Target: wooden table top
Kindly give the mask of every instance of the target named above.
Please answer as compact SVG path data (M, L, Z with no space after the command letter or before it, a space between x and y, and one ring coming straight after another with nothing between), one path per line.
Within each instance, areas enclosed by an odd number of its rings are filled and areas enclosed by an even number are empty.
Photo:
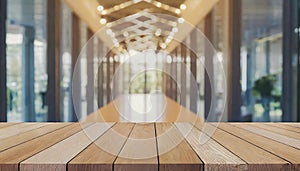
M199 137L201 134L206 136L204 126L202 122L197 122L194 126L187 122L177 122L141 123L137 124L133 123L112 122L108 123L90 123L86 122L81 125L78 123L0 123L0 171L25 170L31 171L34 170L46 171L59 170L78 171L95 170L107 171L111 170L120 171L148 171L152 170L169 171L230 170L300 170L300 123L220 123L211 138L206 143L201 145ZM182 141L171 150L163 152L166 146L173 143L182 137ZM137 157L146 156L150 153L150 158L132 159L125 158L126 154ZM135 143L130 139L148 139L147 143ZM190 133L185 138L181 135L187 128L191 128ZM210 123L206 124L209 128L215 128L218 123ZM109 148L110 152L98 147L102 144ZM171 128L173 129L163 139L161 135L165 134ZM89 139L86 135L85 132L91 132ZM115 136L116 132L123 136Z

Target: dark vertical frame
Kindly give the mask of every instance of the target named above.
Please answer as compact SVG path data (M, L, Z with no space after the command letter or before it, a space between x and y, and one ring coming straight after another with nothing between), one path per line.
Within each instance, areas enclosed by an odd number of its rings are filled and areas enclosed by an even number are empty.
M7 89L6 84L7 80L6 71L6 26L7 6L7 0L1 0L0 3L0 48L0 122L6 122L7 120Z
M87 85L86 89L87 107L87 114L94 112L94 74L94 39L92 39L93 33L89 28L87 31L87 38L88 40L91 39L90 42L88 43L87 52Z
M228 48L227 65L228 69L227 76L227 103L228 121L240 121L241 115L240 117L241 111L241 91L240 78L241 74L240 63L240 58L241 36L241 24L242 17L241 19L242 11L242 0L228 0L229 4L228 5L228 22L229 20L228 27Z
M191 89L192 87L192 86L197 79L197 56L196 51L198 46L197 43L197 30L195 29L191 32L190 41L190 45L191 49L190 50L191 64L191 68L190 68L192 75L194 78L193 80L191 77L190 81ZM195 112L195 113L199 112L197 110L198 106L197 105L199 94L199 89L197 86L197 92L190 92L190 107L191 111Z
M180 65L185 67L181 67L181 77L180 75L181 79L181 105L185 107L186 107L186 79L186 58L187 54L186 50L187 51L186 47L182 42L181 44L181 56L183 63L184 64Z
M80 24L78 16L74 13L72 13L72 72L71 87L71 91L70 98L72 98L73 107L72 116L72 121L78 121L78 117L79 119L81 116L81 80L79 74L81 73L77 73L77 80L73 81L74 77L73 78L74 72L81 72L80 71L80 63L76 65L77 62L81 62L79 61L77 61L79 56L80 50L80 28ZM74 99L78 99L77 100L75 103L74 101ZM73 91L74 88L77 91ZM75 71L75 66L77 67ZM76 108L76 113L75 110L75 106ZM79 103L77 104L75 104L77 102Z
M207 119L210 112L211 107L212 103L212 87L214 83L214 77L213 70L214 72L213 65L213 57L214 55L211 48L209 44L205 44L205 69L205 75L204 98L204 108L205 114L204 112L205 119ZM213 27L214 29L213 22L213 13L212 11L206 16L205 21L205 25L204 29L205 35L210 42L213 42L214 38L213 37Z
M106 67L107 66L106 70L107 69L106 75L107 73L106 78L106 90L107 92L106 91L107 95L107 104L109 103L111 99L111 95L110 82L111 77L109 76L111 75L110 70L111 72L110 65L111 65L110 58L112 56L112 52L108 49L107 51L108 51L106 58L107 58L106 63L107 63Z
M172 79L173 85L173 95L172 95L174 100L177 101L178 91L177 93L178 88L178 84L176 80L177 80L177 72L178 74L177 64L178 48L176 48L173 53L172 57L173 59L172 66L173 70L172 68L172 73L174 76L173 81Z
M47 61L48 83L47 101L48 107L48 121L60 121L60 20L61 14L60 16L61 0L49 0L47 7Z
M297 103L298 108L297 109L297 116L298 114L297 122L300 122L300 29L299 31L300 25L300 3L298 0L297 5L297 17L298 15L297 22L298 33L297 40L297 52L298 58L297 62L298 60L297 75L297 90L298 94Z
M281 103L283 112L282 119L282 121L293 121L294 109L293 111L294 105L297 103L294 103L294 95L295 91L293 79L293 57L294 53L295 53L293 48L295 44L295 40L294 31L296 24L295 25L296 18L295 18L297 13L296 11L297 5L296 1L292 0L287 0L283 1L283 65L282 78L283 76L282 83L282 99Z
M104 54L103 49L104 51L103 43L99 38L98 40L97 49L98 61L99 59L98 68L98 73L97 71L98 75L98 94L97 96L98 100L97 104L98 104L97 108L99 108L103 106L103 96L104 98L103 92L104 94L103 87L104 76L103 71L103 58Z
M32 27L25 26L24 29L25 29L22 48L23 48L22 59L22 78L23 86L22 88L23 98L22 102L24 107L23 110L23 117L24 121L29 122L29 121L34 122L35 120L35 106L34 79L34 49L35 29Z

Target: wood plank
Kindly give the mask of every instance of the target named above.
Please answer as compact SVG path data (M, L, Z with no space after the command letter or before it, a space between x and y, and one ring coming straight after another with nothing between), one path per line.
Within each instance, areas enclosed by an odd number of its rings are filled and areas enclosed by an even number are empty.
M3 128L8 127L19 123L11 122L1 122L0 125L0 129Z
M127 138L135 124L125 123L118 123L108 131L87 148L70 161L68 165L68 171L90 171L94 170L109 171L113 171L113 164L118 155L127 139Z
M159 170L162 171L180 171L184 170L197 171L202 170L203 164L196 154L184 138L176 127L171 123L157 123L156 126L157 138L157 142L159 158ZM170 151L168 149L172 148ZM174 146L173 148L171 147Z
M23 133L3 139L0 142L0 151L3 151L9 148L13 147L17 145L33 139L41 136L51 132L59 129L66 126L70 125L72 123L50 123L42 127Z
M22 123L14 125L1 129L0 130L0 139L8 138L9 137L22 133L35 129L42 127L47 125L49 123Z
M290 162L295 165L296 170L300 170L300 150L294 148L290 146L286 145L283 144L256 134L251 132L234 126L226 123L220 123L217 127L225 131L243 139L253 144L270 152Z
M67 163L79 153L89 145L106 131L114 124L111 123L96 123L91 126L66 139L35 155L24 161L20 165L20 170L25 171L39 170L42 171L50 171L54 170L59 171L63 171L67 169ZM57 155L58 152L61 152L61 154Z
M264 129L272 132L287 136L292 138L299 139L300 139L300 133L294 132L295 131L290 131L286 129L281 128L269 125L258 123L246 123L249 125Z
M279 124L284 125L286 125L298 128L300 128L300 123L294 123L296 122L291 123L287 123L283 122Z
M153 123L148 123L142 124L136 124L133 129L129 137L114 164L114 171L138 171L142 170L145 171L157 171L158 167L157 150L156 146L155 129Z
M291 125L284 124L278 123L264 123L264 125L267 125L273 127L278 127L286 130L295 132L300 133L300 128L298 127L299 128L295 127L294 127Z
M282 143L288 145L289 145L298 149L300 149L300 140L283 135L279 134L266 130L249 125L244 125L236 123L229 123L232 124L238 127L249 131L257 134L271 139Z
M191 146L204 163L204 169L205 171L212 170L244 170L248 169L246 163L237 156L212 139L209 139L207 143L201 145L200 142L200 136L207 136L204 138L210 138L207 135L195 128L190 124L188 123L175 123L176 127L180 130L183 135L188 131L190 130L190 134L186 137L186 139Z
M212 137L213 139L232 152L238 156L248 164L248 169L251 170L268 170L272 171L277 170L291 170L291 167L287 161L280 158L246 141L226 132L222 130L218 129L216 129ZM214 129L214 126L210 125L211 124L207 124L205 125L207 129L203 129L203 131ZM199 122L194 126L201 130L203 128L204 124Z
M49 147L55 144L76 133L82 129L81 125L77 123L76 123L63 128L40 137L24 143L14 147L6 150L0 153L0 170L3 171L17 171L19 168L19 163L24 160ZM90 124L85 124L84 127L90 126Z

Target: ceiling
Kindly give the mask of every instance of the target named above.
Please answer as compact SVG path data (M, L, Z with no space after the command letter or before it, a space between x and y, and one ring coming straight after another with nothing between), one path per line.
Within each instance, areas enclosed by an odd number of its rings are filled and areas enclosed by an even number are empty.
M65 0L72 9L81 19L85 21L90 28L95 32L99 31L101 29L106 31L102 31L98 34L107 46L117 52L127 51L131 49L140 50L152 48L157 49L165 49L168 51L172 51L178 44L178 42L173 40L175 36L178 41L182 40L192 31L192 27L186 27L182 22L187 22L193 25L197 25L215 5L219 1L217 0L167 0L120 0L116 1L108 0L91 0L87 1L79 0Z

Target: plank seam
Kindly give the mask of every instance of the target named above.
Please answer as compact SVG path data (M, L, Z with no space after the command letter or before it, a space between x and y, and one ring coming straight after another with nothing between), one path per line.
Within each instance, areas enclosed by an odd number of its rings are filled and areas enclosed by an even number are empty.
M69 126L73 125L71 124L64 126L60 128L53 130L49 132L47 132L44 134L38 136L31 139L18 144L12 146L8 148L1 150L0 149L0 153L7 150L17 146L25 143L40 137L48 134L58 130L64 128L68 126ZM51 126L50 125L46 125L38 128L36 129L40 129L47 126ZM35 130L31 130L29 131L33 131Z
M300 131L299 129L299 132L292 130L286 129L277 125L273 124L271 125L270 123L268 126L279 128L283 129L287 131L292 131L290 132L298 133L299 135ZM293 127L288 126L290 125L282 125L285 126L286 126L291 128L295 128Z
M202 166L201 169L201 171L204 171L205 166L204 168L205 164L204 162L194 149L186 138L187 137L184 137L179 129L176 125L176 123L175 125L173 121L172 123L178 131L183 137L184 139L181 141L186 141L186 142L193 151L197 156L202 163L203 168Z
M299 129L300 132L300 127L294 125L284 124L282 125L287 126L291 128L295 128ZM298 133L299 133L299 132L298 131Z
M0 138L0 140L3 139L9 138L15 136L26 133L32 131L36 129L42 128L48 125L46 124L44 125L43 125L39 127L35 128L22 132L18 133L14 135L3 138ZM4 128L4 129L7 128L11 127L12 126L18 125L19 124L15 124L10 126Z
M1 126L0 130L3 129L16 125L21 123L23 122L17 122L19 123L15 122L17 123L11 123L11 125L2 127ZM6 123L10 123L8 122L0 122L0 123L5 124Z
M160 166L159 168L160 165L159 157L159 153L158 149L159 151L158 146L157 134L156 125L157 124L155 121L154 126L154 127L156 142L157 155L158 167L158 171L160 170Z
M279 156L276 154L261 147L253 143L248 141L248 140L243 139L240 137L232 133L229 133L231 132L224 130L226 129L218 128L218 127L216 128L224 131L234 136L247 142L265 151L271 154L273 154L273 155L278 157L286 161L292 165L294 164L292 163L286 159L280 156Z
M70 159L69 160L66 164L66 171L68 171L69 167L69 165L70 161L71 161L76 157L82 152L92 145L95 141L96 141L106 133L114 126L117 124L115 123L113 124L105 131L97 138L88 145L82 150L73 157ZM78 134L80 132L79 130ZM94 125L93 123L92 125Z
M81 132L79 131L77 132L76 132L72 134L71 135L66 137L62 140L53 144L48 147L47 147L44 149L36 153L35 153L19 162L18 165L18 170L20 171L20 164L24 161L30 158L35 155L36 155L41 152L44 151L49 148L62 141L78 133L79 132ZM71 124L65 127L70 127L76 123L72 123L74 124ZM86 127L87 128L91 126L95 124L91 124ZM60 129L50 132L52 133L59 130ZM42 136L44 136L48 135L46 134L44 135ZM63 128L65 128L64 126Z
M129 133L121 148L120 149L120 150L116 156L113 162L112 163L112 171L114 171L114 169L115 163L119 155L123 149L131 134L133 130L136 125L136 123L134 123L134 126L133 124L132 128Z
M287 134L279 133L275 131L272 131L262 127L256 126L256 124L253 124L249 125L260 129L261 129L272 132L276 134L282 135L285 136L292 138L297 139L297 138L292 137ZM289 132L294 133L294 131L287 130L282 128L270 125L267 125L273 127L273 128L277 128L279 130L285 131ZM299 137L300 135L299 132L295 132L298 134L299 134Z
M226 147L214 138L213 137L212 135L211 137L206 133L202 131L202 130L195 126L192 126L197 129L201 132L205 134L211 138L213 140L224 148L226 149L238 158L245 162L245 163L247 166L248 168L249 163L243 159L231 150L230 149Z
M247 131L259 136L261 136L265 138L269 139L273 141L275 141L284 145L286 145L293 148L297 150L300 150L300 149L297 148L291 145L287 144L284 143L274 139L268 137L263 135L261 135L251 131L244 128L239 127L233 124L229 124L237 128L239 128ZM285 136L288 138L294 139L297 140L297 139ZM278 134L278 135L284 136L285 135ZM256 127L254 128L261 129L257 127ZM270 131L268 132L274 133ZM266 131L268 131L267 129ZM278 133L276 133L274 134L276 134Z

